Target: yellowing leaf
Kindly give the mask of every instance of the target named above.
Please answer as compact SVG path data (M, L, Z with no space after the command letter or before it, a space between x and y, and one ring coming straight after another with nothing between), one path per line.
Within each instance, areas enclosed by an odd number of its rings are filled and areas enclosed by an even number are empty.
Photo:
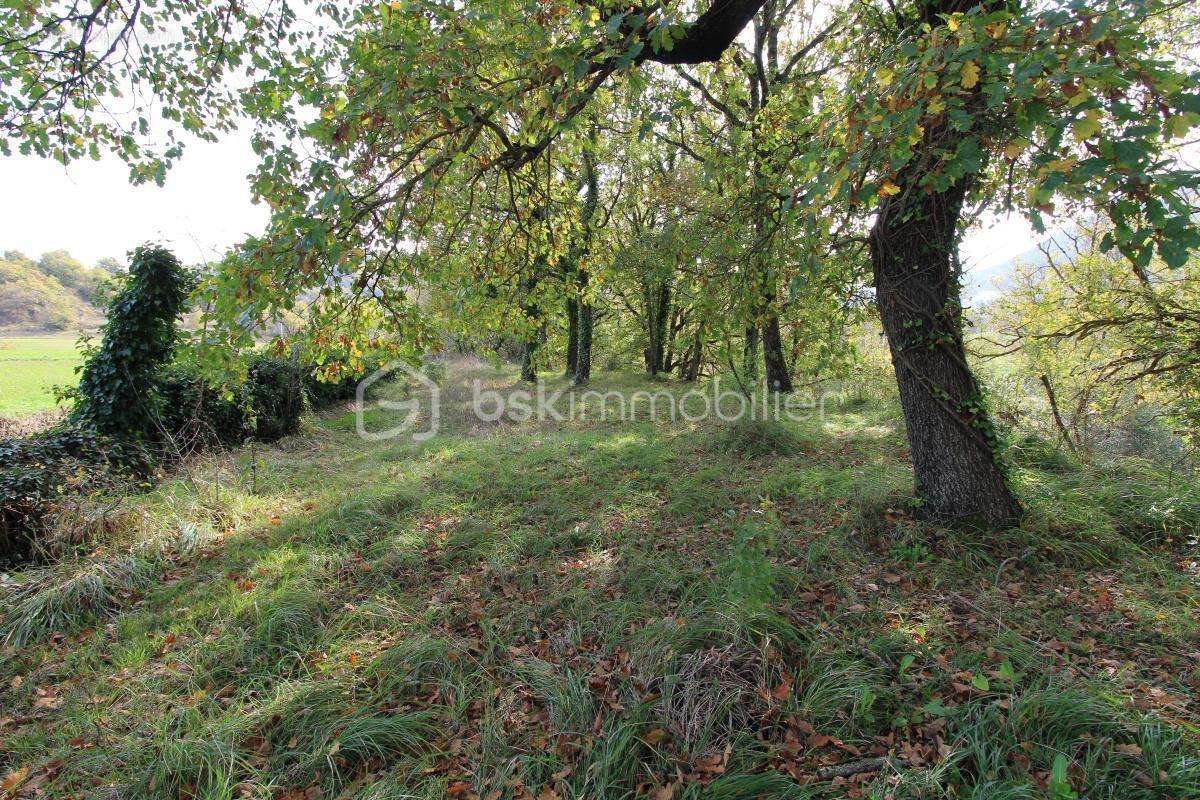
M887 196L893 196L901 192L900 187L889 180L885 180L879 190L880 194Z
M973 61L969 61L963 64L960 75L962 88L970 89L974 87L978 84L980 76L980 69L978 64Z
M1072 127L1074 138L1079 142L1083 142L1099 133L1101 129L1099 121L1087 118L1074 121Z
M886 87L890 85L894 77L894 73L891 69L883 68L876 71L876 81L879 86Z
M1006 145L1003 152L1007 158L1017 158L1024 152L1028 145L1026 140L1018 138Z
M1188 132L1194 123L1189 118L1190 115L1181 114L1170 117L1167 122L1167 129L1168 135L1172 138L1181 138L1187 135Z
M947 26L950 31L954 32L958 30L961 24L960 18L958 14L953 14L947 21Z

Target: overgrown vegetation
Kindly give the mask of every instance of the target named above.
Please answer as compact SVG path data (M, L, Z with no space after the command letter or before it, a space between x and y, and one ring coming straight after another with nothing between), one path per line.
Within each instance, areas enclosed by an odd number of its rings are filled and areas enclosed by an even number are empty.
M199 271L196 335L174 352L185 277L169 253L142 249L83 375L72 428L7 448L17 466L0 476L44 536L46 558L0 584L3 792L21 795L297 800L414 797L484 800L775 798L1180 798L1200 795L1196 426L1197 174L1188 160L1200 119L1197 4L1152 0L707 0L703 1L396 0L382 3L97 3L0 7L0 146L64 161L110 152L129 162L133 181L159 181L184 147L172 127L210 139L246 122L259 160L249 190L271 209L269 224ZM1019 283L997 315L1014 338L984 369L976 356L996 327L973 332L962 294L961 239L982 214L1019 212L1035 229L1097 227L1089 248ZM301 412L317 398L344 398L356 378L395 358L426 371L406 373L405 402L320 421L299 437ZM90 483L89 458L134 453L139 494ZM445 350L494 360L457 362L440 390L433 366ZM508 414L477 413L480 391L509 390ZM95 98L135 97L133 119L112 116ZM421 423L429 437L356 436ZM563 417L545 406L548 394L581 406ZM733 422L720 410L722 388L741 411ZM142 109L166 109L153 127Z
M69 394L76 401L70 417L52 428L29 437L0 439L0 558L23 558L40 549L43 556L62 543L38 542L62 499L100 494L111 495L148 486L156 471L208 447L238 445L252 438L269 442L297 432L304 410L333 402L346 393L346 380L323 389L314 377L315 367L262 353L250 357L245 381L227 390L213 388L192 359L173 360L179 335L178 320L185 310L193 279L166 249L146 246L135 251L128 276L112 299L101 342L86 353L79 383Z
M1200 499L1193 488L1082 468L1018 466L1013 477L1031 507L1028 522L999 536L928 527L897 503L911 477L892 408L869 401L781 431L803 449L730 447L722 425L652 422L530 422L480 431L469 415L470 379L511 387L516 371L459 362L446 379L446 430L434 441L361 442L352 416L327 418L309 438L193 459L179 475L126 505L100 551L18 574L3 588L2 753L14 792L31 785L56 798L95 792L151 798L452 797L885 797L1181 798L1198 796L1200 753L1195 740L1199 595L1193 566L1163 536L1200 527ZM600 373L592 387L629 392L647 385L637 378Z

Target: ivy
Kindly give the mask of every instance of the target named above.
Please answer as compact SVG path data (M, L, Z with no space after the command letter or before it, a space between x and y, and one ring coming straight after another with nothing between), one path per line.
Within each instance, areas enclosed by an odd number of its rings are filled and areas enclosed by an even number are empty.
M152 436L158 412L156 385L162 370L171 360L177 340L176 322L183 312L192 281L173 254L161 247L143 246L135 251L125 284L110 302L101 345L88 355L82 368L73 418L77 423L103 434L137 440L146 440Z

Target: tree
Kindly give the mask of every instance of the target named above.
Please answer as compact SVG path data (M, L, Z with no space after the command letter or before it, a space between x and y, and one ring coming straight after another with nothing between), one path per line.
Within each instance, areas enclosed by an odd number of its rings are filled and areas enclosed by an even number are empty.
M1007 483L1000 442L963 349L957 246L965 205L994 202L1024 209L1039 224L1056 199L1108 215L1116 226L1105 247L1116 246L1135 262L1145 263L1157 248L1167 262L1178 266L1199 242L1182 189L1194 177L1169 159L1170 141L1200 120L1200 97L1187 87L1195 82L1164 57L1149 19L1166 7L1158 3L1029 6L961 0L924 0L890 13L867 6L856 22L855 62L863 66L848 73L847 102L829 119L810 161L809 208L826 208L820 197L875 213L868 237L876 297L895 366L920 496L927 514L944 519L971 518L1002 525L1019 515L1019 505Z
M801 277L855 260L854 247L866 247L877 307L891 348L912 454L918 494L929 516L1007 524L1021 511L1005 475L1002 447L963 349L957 244L972 209L991 204L1023 209L1040 225L1043 215L1084 209L1109 217L1114 228L1104 244L1144 268L1156 252L1170 269L1180 267L1200 241L1184 191L1197 177L1176 162L1171 147L1200 121L1197 76L1168 56L1158 21L1170 7L1159 0L1053 0L1043 3L960 0L910 0L898 3L861 2L839 13L828 78L788 82L757 110L752 144L731 135L729 158L774 174L754 184L753 205L726 209L750 220L778 220L773 260L706 289L733 295L708 302L704 337L735 336L752 346L764 333L777 356L783 336L770 319L783 285L791 296ZM717 0L695 17L691 4L590 2L577 6L522 0L399 0L352 7L324 1L312 9L329 27L290 30L242 102L259 126L254 143L263 159L253 190L273 207L271 229L228 261L215 286L227 300L215 304L231 342L246 318L270 318L304 295L317 294L329 324L368 308L413 346L432 331L411 292L456 269L459 285L478 268L468 260L488 242L504 250L500 274L481 282L500 298L519 290L522 302L497 304L497 313L537 308L514 323L527 337L566 304L561 280L550 280L570 238L531 218L538 205L562 190L561 174L586 125L605 119L612 105L634 105L652 86L644 66L716 62L758 14L754 75L776 76L774 23L795 4L778 0ZM48 134L35 124L20 135L35 143ZM766 158L763 145L785 148L785 159ZM429 257L432 245L450 254L442 266ZM15 92L41 97L37 79ZM315 341L337 338L317 325L310 334ZM31 20L17 12L17 30L30 31ZM793 272L789 281L772 271L779 263ZM96 108L85 106L76 119L92 120ZM197 92L186 90L184 107L195 107ZM725 254L734 238L713 236ZM787 361L773 356L771 369L779 375ZM706 266L731 270L716 256Z
M174 352L177 336L176 323L183 312L192 281L174 256L164 248L145 246L137 249L131 261L129 276L110 304L101 344L87 356L81 372L73 416L76 421L101 433L129 439L147 438L153 433L157 410L156 384Z
M1099 242L1108 231L1102 228L1081 229L1069 236L1062 234L1042 247L1042 260L1017 268L1013 287L992 311L1001 340L987 343L983 351L991 356L1019 354L1057 407L1050 411L1069 447L1085 454L1094 450L1122 419L1139 410L1167 418L1171 427L1194 439L1200 431L1200 354L1194 344L1200 340L1200 258L1193 257L1181 269L1168 269L1159 258L1140 269L1119 255L1099 253Z
M275 69L278 49L299 41L291 27L296 19L286 2L193 3L186 0L135 1L113 0L55 0L48 2L7 3L0 10L0 154L8 155L13 148L66 163L84 157L95 159L108 150L130 163L132 180L163 182L166 170L184 151L183 133L210 141L236 125L240 84L254 75Z

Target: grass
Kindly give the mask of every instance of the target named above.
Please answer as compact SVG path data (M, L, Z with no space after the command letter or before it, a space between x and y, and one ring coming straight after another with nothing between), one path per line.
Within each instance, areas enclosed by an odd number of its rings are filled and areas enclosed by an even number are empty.
M0 337L0 417L18 418L55 408L54 387L73 385L77 379L74 369L80 362L76 333L38 336Z
M825 419L748 428L663 421L480 423L467 412L473 378L495 389L515 385L513 373L464 362L452 366L442 397L442 434L426 442L359 440L352 415L323 418L284 443L199 458L150 494L120 501L113 532L60 563L13 574L0 583L0 629L8 637L0 664L0 774L47 797L256 798L811 798L1171 798L1200 796L1198 589L1194 553L1200 498L1194 486L1158 479L1136 464L1127 472L1085 473L1052 459L1015 467L1015 479L1032 509L1022 528L993 534L928 528L907 513L911 478L893 404L859 400L832 407ZM603 374L596 387L628 392L646 386L636 375ZM393 412L376 410L370 421L387 425Z

